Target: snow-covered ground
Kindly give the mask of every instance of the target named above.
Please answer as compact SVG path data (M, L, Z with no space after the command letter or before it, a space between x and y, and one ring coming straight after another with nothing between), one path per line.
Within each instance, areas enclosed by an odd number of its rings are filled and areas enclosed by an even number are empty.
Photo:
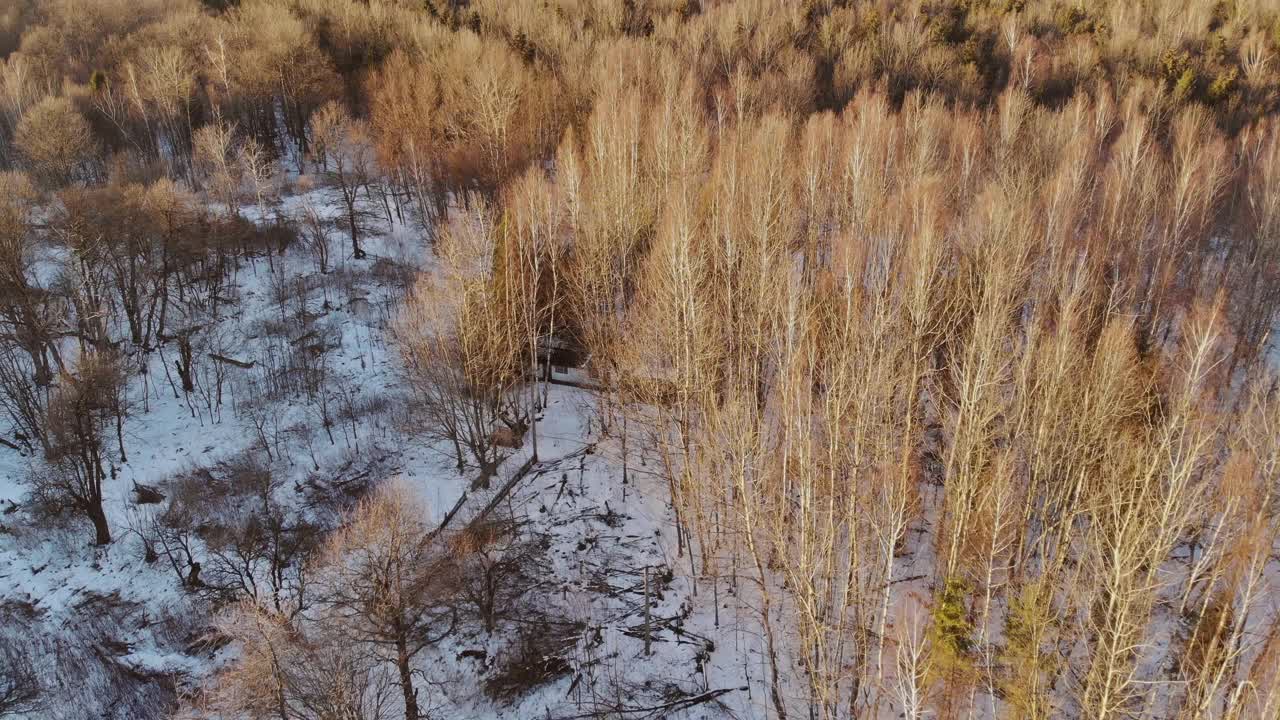
M363 239L369 258L350 260L341 231L334 231L335 269L321 277L312 258L296 246L280 256L242 261L234 275L232 301L203 333L199 351L255 364L249 368L203 360L202 392L176 392L172 346L153 352L130 382L123 442L127 460L112 468L104 504L115 541L102 549L90 545L91 531L72 517L53 523L33 515L29 479L41 460L0 446L0 628L30 655L44 687L44 704L31 718L163 718L180 694L195 689L236 651L208 641L215 602L205 593L184 589L179 571L163 556L146 561L143 539L149 518L169 503L139 505L135 486L150 486L172 497L180 477L217 487L249 456L270 471L272 497L291 514L331 528L355 497L382 481L397 477L417 490L437 522L468 488L471 478L402 421L395 354L386 333L405 279L430 263L422 231L396 223ZM616 441L601 440L590 391L552 384L538 429L540 458L498 510L519 523L523 537L537 539L538 558L528 624L503 623L492 635L470 625L419 656L430 717L570 717L602 708L653 709L633 716L720 717L764 717L766 701L756 626L747 609L706 587L697 590L680 571L666 486L641 467L632 467L625 485ZM308 347L325 384L327 410L317 396L274 388L273 370ZM533 690L503 691L500 674L517 653L545 654L550 646L558 658L544 667L545 681ZM334 214L323 189L285 199L280 212L297 215L306 205ZM528 446L506 460L492 487L500 487L528 458ZM461 516L488 502L486 492L472 492ZM649 653L645 641L646 574L649 600ZM192 548L198 560L204 548L197 539ZM705 700L682 712L690 698Z
M203 469L216 472L220 464L250 452L264 457L254 419L265 423L273 450L267 462L283 503L301 499L309 482L357 474L366 467L397 467L405 476L422 478L423 492L447 502L457 494L464 481L441 470L440 459L395 431L386 413L365 412L352 427L335 423L332 442L321 426L318 405L287 393L268 393L268 357L283 362L293 343L323 342L322 361L331 391L359 407L395 394L395 370L383 335L392 299L399 294L367 269L376 264L412 264L422 257L421 242L412 240L409 229L400 227L371 240L372 257L360 264L344 262L322 282L311 261L295 248L279 258L243 260L234 277L234 301L204 334L198 350L256 363L248 369L201 359L201 390L191 394L176 392L173 345L149 354L145 371L132 376L126 398L132 410L124 426L125 462L111 468L103 500L115 542L103 548L91 547L85 526L72 520L64 524L36 523L29 513L30 475L41 462L8 448L0 448L0 625L27 649L45 685L47 701L35 718L158 717L157 711L171 703L174 690L188 687L212 669L212 656L201 641L208 629L210 602L182 589L174 570L163 559L145 563L142 539L135 530L164 505L137 505L135 485L166 489L175 476ZM277 277L307 282L306 306L282 308L272 289ZM307 198L292 198L284 206L287 213ZM221 405L216 397L220 373ZM308 512L295 501L293 511Z

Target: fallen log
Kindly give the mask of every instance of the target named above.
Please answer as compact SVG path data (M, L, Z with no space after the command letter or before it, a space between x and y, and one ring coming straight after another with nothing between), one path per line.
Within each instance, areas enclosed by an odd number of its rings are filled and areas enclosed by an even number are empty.
M215 361L236 366L243 369L251 369L256 365L256 361L243 361L213 353L209 353L209 357Z
M507 496L511 491L533 468L538 461L537 456L530 456L526 461L497 492L486 506L471 519L470 523L478 523L497 507Z
M499 488L484 508L467 521L469 526L478 524L500 504L517 484L530 472L537 463L537 457L531 456L525 462L511 477L503 486ZM462 495L436 528L428 534L428 540L434 539L448 527L468 499L469 493L464 491Z
M652 717L669 717L672 713L688 709L698 705L718 700L722 696L731 692L748 690L746 686L737 688L726 688L713 690L652 706L638 707L616 706L601 702L597 707L589 712L563 716L551 716L549 710L547 715L555 720L586 720L609 716L625 717L629 716Z
M446 528L465 503L468 497L468 492L464 491L450 511L448 511L437 528L429 534L429 538L433 538Z

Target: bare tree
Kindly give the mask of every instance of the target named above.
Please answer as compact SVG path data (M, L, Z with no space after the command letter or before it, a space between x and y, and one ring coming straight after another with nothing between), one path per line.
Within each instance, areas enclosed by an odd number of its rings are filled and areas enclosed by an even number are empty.
M525 433L530 410L516 389L523 379L533 382L521 357L528 346L522 327L498 281L494 266L498 238L494 219L481 200L474 199L471 212L443 229L437 246L442 268L436 277L420 280L393 329L422 412L432 421L423 429L452 444L459 471L464 465L464 448L480 469L479 485L486 486L498 463L501 446L494 432L502 425L517 439Z
M275 498L278 482L273 479L269 469L254 461L235 468L230 482L250 488L253 495L254 507L232 519L220 522L202 532L207 552L201 576L204 587L225 599L249 599L291 619L311 606L308 559L321 542L321 528L305 518L297 516Z
M8 418L16 440L30 448L37 447L47 454L51 448L50 441L45 422L48 397L48 389L33 382L33 372L25 357L16 352L10 346L0 346L0 408Z
M181 717L205 718L213 714L246 714L252 717L277 720L392 720L394 714L394 682L383 669L384 664L364 646L352 642L336 628L322 623L291 624L284 615L247 601L218 617L218 630L241 645L241 654L213 680L208 690L184 708Z
M464 602L471 607L482 622L485 632L492 634L496 629L499 620L512 617L518 610L516 603L540 584L535 566L538 546L537 540L521 537L515 524L499 520L489 520L469 526L450 538L453 553L459 560L459 595Z
M322 275L328 273L330 265L330 239L331 231L329 219L321 216L312 203L308 202L304 205L300 221L301 227L301 234L307 248L315 258L317 269Z
M903 717L915 720L923 720L928 713L929 699L928 677L932 669L931 649L919 610L915 610L913 614L905 615L899 624L895 644L895 671L893 675L892 692L900 707Z
M210 194L223 205L228 215L237 215L239 208L239 192L243 179L244 166L236 161L236 141L237 127L233 124L215 120L196 131L193 140L193 163L196 174Z
M62 298L35 280L34 271L36 240L34 213L39 199L29 179L22 173L0 172L0 318L3 322L3 340L19 348L30 357L31 379L37 386L45 387L52 381L56 367L61 361L58 351L57 337L60 333Z
M407 485L394 481L358 506L346 525L330 539L317 575L320 601L334 626L350 639L370 647L376 656L393 665L397 673L407 720L421 718L418 689L414 682L413 659L424 649L452 633L457 611L449 600L456 584L451 558L432 542L435 536L427 525L427 512Z
M35 476L36 492L53 506L71 509L91 522L94 528L96 545L110 544L112 538L103 504L103 491L106 480L114 475L114 467L109 471L107 466L123 458L123 421L126 411L124 370L119 357L104 353L84 356L78 365L76 375L63 375L63 385L56 389L49 401L46 419L51 445L47 469ZM118 448L113 448L112 434L118 442Z
M318 110L312 119L312 151L314 160L330 183L338 189L344 210L344 218L350 238L353 256L357 260L365 258L365 253L360 244L360 236L374 215L361 200L362 193L366 195L375 173L374 153L366 123L351 118L338 102L330 102Z

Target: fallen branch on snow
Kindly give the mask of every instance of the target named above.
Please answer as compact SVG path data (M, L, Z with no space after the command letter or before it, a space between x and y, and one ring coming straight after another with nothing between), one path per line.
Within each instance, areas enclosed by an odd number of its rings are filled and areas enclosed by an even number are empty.
M595 711L566 716L547 716L553 720L588 720L596 718L615 716L647 718L666 717L671 713L687 709L713 701L730 692L747 690L746 686L737 688L725 688L709 691L696 695L680 698L667 703L646 707L629 708L624 706L608 706L601 704Z
M254 367L257 361L243 361L213 353L209 353L209 357L215 361L236 366L243 369L250 369Z

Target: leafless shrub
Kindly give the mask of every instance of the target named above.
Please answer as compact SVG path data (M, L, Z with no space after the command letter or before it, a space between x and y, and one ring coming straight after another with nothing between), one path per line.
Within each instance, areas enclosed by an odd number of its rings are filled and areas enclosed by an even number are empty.
M11 424L15 439L29 450L38 448L47 454L52 448L45 421L47 410L48 390L35 382L35 375L29 363L10 346L0 347L0 405Z
M493 634L500 621L520 616L523 612L520 600L540 586L537 567L543 548L539 540L518 536L518 529L506 521L487 520L469 526L451 537L452 550L460 565L460 597L474 615L478 617L486 633Z
M515 645L496 660L496 669L484 680L484 692L491 698L502 701L511 701L533 689L554 681L572 672L573 668L569 660L573 645L581 632L581 626L570 624L563 626L524 628L519 632Z
M41 685L35 668L25 651L7 637L0 637L0 718L35 712L41 707Z

